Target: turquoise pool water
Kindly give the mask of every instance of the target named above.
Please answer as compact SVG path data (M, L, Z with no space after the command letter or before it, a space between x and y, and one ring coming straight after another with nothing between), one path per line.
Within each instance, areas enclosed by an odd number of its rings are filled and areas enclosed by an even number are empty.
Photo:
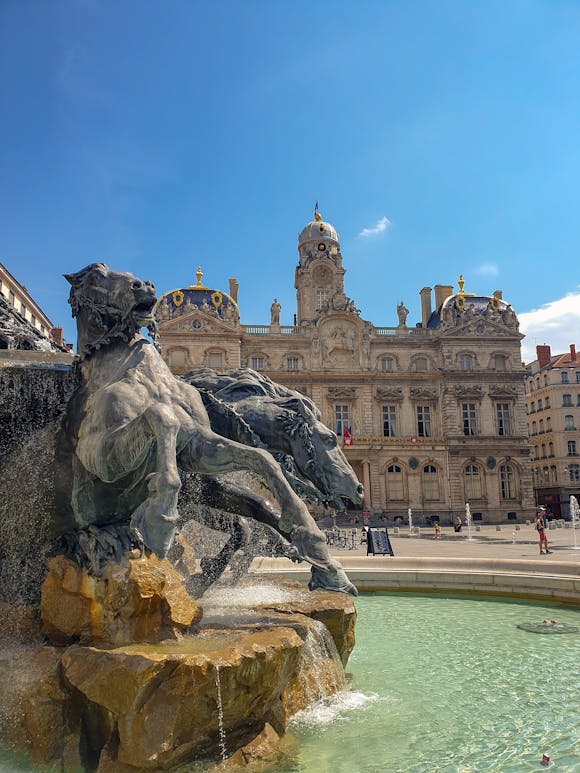
M279 773L430 773L434 771L461 773L501 773L545 770L540 764L544 753L551 757L550 769L572 773L580 770L580 634L542 635L518 630L517 623L547 619L580 626L580 610L528 603L410 595L376 594L357 598L357 644L346 669L352 675L351 692L297 715L290 730L300 739L295 761L275 770Z
M296 715L289 730L298 739L290 763L267 768L268 773L513 773L545 770L540 764L544 753L551 757L549 769L566 773L580 773L580 634L544 635L518 630L517 624L554 619L580 628L580 609L516 602L385 593L358 597L357 643L349 662L350 690ZM0 753L0 772L37 771L20 756ZM202 763L183 767L181 773L205 773L209 767Z

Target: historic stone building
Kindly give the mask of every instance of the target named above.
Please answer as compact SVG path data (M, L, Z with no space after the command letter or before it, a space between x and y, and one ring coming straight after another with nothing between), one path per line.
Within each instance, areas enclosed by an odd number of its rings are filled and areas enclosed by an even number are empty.
M0 262L0 350L51 351L65 351L62 328L55 328L46 315L30 295L26 287L20 284L6 268Z
M407 324L408 311L402 302L397 307L398 327L381 327L362 319L354 301L345 294L343 258L336 229L317 214L299 234L295 281L297 308L294 326L280 326L280 306L275 299L271 309L271 325L241 325L237 299L237 281L230 279L229 293L204 287L198 270L197 284L165 293L160 300L157 311L162 352L173 371L179 375L194 367L207 366L218 370L246 366L263 372L273 379L308 395L319 407L328 426L345 436L345 453L366 489L365 509L390 521L412 509L416 523L438 517L444 524L464 512L468 501L475 520L489 523L531 518L534 508L524 396L525 371L522 366L517 316L498 290L486 297L466 293L461 276L456 294L450 284L421 289L422 320L413 328Z
M569 352L552 356L550 346L536 346L537 359L527 366L526 391L526 410L528 414L528 428L532 450L532 467L534 487L537 503L547 505L554 516L568 518L570 514L570 495L574 495L580 502L580 357L576 352L576 347L572 343Z

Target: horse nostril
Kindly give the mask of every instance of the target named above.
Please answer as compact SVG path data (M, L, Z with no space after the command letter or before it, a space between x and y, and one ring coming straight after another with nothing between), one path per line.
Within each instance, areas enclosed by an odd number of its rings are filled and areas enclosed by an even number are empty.
M136 280L132 282L131 287L134 290L138 290L142 288L143 287L143 283L139 280Z
M362 497L364 493L364 488L362 484L359 484L356 489L358 494Z

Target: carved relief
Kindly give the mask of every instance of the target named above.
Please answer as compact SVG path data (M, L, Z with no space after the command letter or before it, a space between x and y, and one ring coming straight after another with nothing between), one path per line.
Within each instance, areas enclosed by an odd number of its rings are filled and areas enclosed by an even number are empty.
M456 385L453 390L453 393L459 398L466 398L468 397L481 399L483 395L483 391L481 386L476 384L471 385Z
M489 393L491 397L508 397L513 398L517 396L518 392L517 387L513 385L505 384L499 384L495 385L490 385L489 389Z
M382 400L388 400L392 402L402 402L403 398L403 392L402 388L398 387L378 387L376 391L376 398Z
M437 398L437 390L434 388L423 386L417 387L410 387L410 396L412 400L417 399L426 399L433 400Z
M355 398L356 394L356 389L353 387L332 387L328 389L328 397L331 399L351 399Z

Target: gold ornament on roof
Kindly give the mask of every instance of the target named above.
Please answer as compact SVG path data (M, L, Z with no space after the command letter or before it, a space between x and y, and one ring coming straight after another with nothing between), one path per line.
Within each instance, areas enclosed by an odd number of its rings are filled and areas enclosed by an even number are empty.
M212 305L213 304L216 309L218 309L222 304L222 294L218 291L216 291L211 294Z
M465 297L474 297L475 293L466 293L463 288L465 283L463 279L463 275L460 273L458 283L459 287L459 291L456 295L455 302L456 307L460 310L464 310L465 306Z
M177 290L172 293L172 295L173 301L175 306L177 307L181 306L184 300L184 294L181 290Z
M200 266L198 266L198 268L196 272L197 282L195 285L190 286L189 290L190 289L209 289L203 285L202 285L201 281L203 276L203 273Z

